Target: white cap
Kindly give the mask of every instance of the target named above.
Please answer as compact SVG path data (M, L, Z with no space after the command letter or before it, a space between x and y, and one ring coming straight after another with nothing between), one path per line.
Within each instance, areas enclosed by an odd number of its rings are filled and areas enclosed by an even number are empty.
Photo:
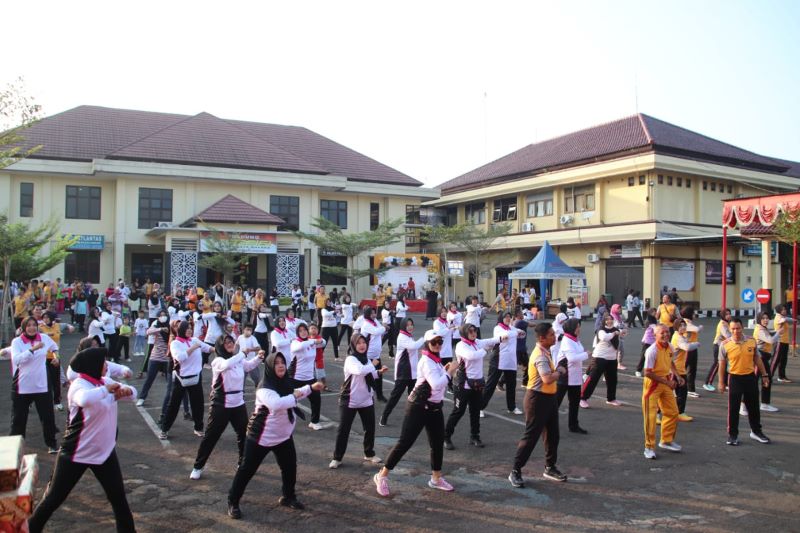
M438 337L438 338L442 338L442 336L438 334L433 329L426 331L424 335L424 339L426 342Z

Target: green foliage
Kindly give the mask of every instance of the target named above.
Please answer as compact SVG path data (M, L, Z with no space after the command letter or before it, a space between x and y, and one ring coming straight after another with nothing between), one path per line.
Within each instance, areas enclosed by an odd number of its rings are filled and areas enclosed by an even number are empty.
M800 242L800 209L799 211L789 212L781 212L773 227L777 238L781 241L792 245L796 243Z
M33 99L26 94L23 82L21 78L14 83L10 84L4 89L0 91L0 169L12 164L40 150L42 146L36 146L23 150L21 146L25 139L21 134L23 130L36 122L41 114L41 106L34 103Z
M198 267L211 269L222 274L225 286L229 288L235 276L241 272L244 264L254 255L240 252L238 246L239 234L230 232L223 233L216 229L204 224L210 233L208 237L203 238L207 254L198 260ZM227 291L225 294L227 299Z

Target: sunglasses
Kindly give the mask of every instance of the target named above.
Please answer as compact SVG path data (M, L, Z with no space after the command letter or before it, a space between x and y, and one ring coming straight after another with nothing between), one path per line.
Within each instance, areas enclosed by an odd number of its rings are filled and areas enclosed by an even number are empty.
M431 345L443 345L443 340L439 338L429 341L430 346Z

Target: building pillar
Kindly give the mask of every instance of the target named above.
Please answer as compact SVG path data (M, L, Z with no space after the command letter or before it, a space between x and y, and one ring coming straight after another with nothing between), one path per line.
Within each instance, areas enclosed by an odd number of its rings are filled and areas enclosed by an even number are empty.
M780 294L780 287L773 287L773 272L771 263L772 261L770 253L771 253L771 241L767 239L761 241L761 255L762 277L761 288L774 289L773 300L778 301Z
M113 189L114 199L114 206L113 222L114 226L113 253L113 282L120 278L125 278L125 260L126 256L125 251L127 219L128 219L128 206L131 199L127 197L126 184L126 180L118 178ZM132 205L138 206L138 193ZM138 222L131 222L134 223L138 225Z

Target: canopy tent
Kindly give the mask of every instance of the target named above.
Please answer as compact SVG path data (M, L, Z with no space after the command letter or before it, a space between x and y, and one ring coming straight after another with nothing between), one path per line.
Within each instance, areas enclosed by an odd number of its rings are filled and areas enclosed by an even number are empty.
M539 294L540 300L540 309L545 311L546 307L545 295L546 295L547 280L562 279L585 279L585 273L568 266L560 259L551 246L548 241L544 241L543 246L535 257L524 267L509 274L509 279L536 279L540 280Z
M787 193L785 194L725 200L723 204L722 221L723 238L722 263L722 273L727 272L727 232L729 228L739 227L743 235L748 235L755 238L769 239L774 237L774 233L771 229L778 219L780 212L788 215L790 220L797 220L800 215L800 193ZM793 321L792 345L796 345L797 314L797 285L798 281L797 248L797 243L793 243L792 307ZM722 274L722 308L726 308L727 284L727 276Z

